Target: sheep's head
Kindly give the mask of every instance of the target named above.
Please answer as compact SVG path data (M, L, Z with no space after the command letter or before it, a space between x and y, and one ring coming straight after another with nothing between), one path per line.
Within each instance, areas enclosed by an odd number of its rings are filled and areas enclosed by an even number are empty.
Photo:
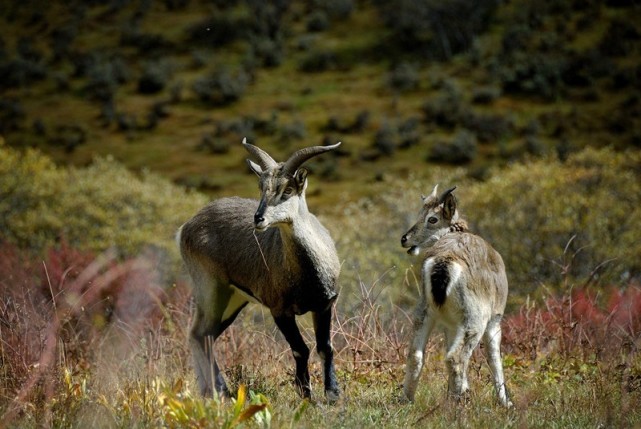
M417 222L401 237L401 245L405 248L409 248L408 253L414 255L418 255L421 249L432 246L441 236L450 231L453 225L457 222L459 217L456 199L452 192L457 188L455 187L451 188L439 196L437 192L438 185L436 185L430 195L426 197L422 196L422 206L419 212Z
M253 145L247 143L245 138L243 144L247 151L255 158L257 162L247 160L250 169L259 176L259 186L261 194L260 202L254 217L254 227L258 230L263 230L273 225L281 223L290 223L302 211L307 212L305 197L305 192L307 185L307 170L301 165L312 157L337 148L341 143L328 146L315 146L301 149L292 154L286 162L277 162L263 150Z

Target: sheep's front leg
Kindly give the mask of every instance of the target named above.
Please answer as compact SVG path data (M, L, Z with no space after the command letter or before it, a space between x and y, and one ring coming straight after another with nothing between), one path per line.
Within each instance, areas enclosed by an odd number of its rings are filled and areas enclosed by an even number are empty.
M308 370L309 349L305 343L297 325L294 316L274 316L275 323L284 336L291 348L296 364L296 368L295 385L300 395L304 398L311 398L311 392L310 378Z
M325 396L327 400L332 403L338 400L340 396L340 391L336 377L333 360L333 350L330 337L332 313L333 305L324 311L313 313L313 317L315 333L317 345L317 351L323 363Z

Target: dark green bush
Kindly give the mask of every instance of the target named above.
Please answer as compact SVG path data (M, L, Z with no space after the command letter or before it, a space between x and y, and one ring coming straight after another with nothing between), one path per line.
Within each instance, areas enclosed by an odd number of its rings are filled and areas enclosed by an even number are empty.
M213 106L224 106L233 103L242 97L249 82L249 77L244 70L238 70L234 73L224 68L215 71L208 76L197 79L194 83L192 87L194 91L201 101L205 102Z
M397 144L396 141L396 134L394 128L390 124L386 122L378 129L374 137L373 145L375 149L379 152L384 155L390 156L395 152Z
M0 99L0 134L7 133L19 129L23 120L25 119L26 115L23 107L19 100L4 97Z
M515 53L508 59L503 60L502 67L498 70L498 75L505 93L542 97L548 100L554 100L564 94L564 87L562 77L567 69L567 60L559 56L548 55L543 53L519 51Z
M420 79L418 67L410 63L402 62L399 64L395 65L389 74L387 80L388 86L394 90L401 92L408 92L416 89L419 85Z
M330 27L330 22L326 12L322 10L316 10L308 17L306 27L308 32L321 32L326 30Z
M245 29L248 28L249 22L247 18L243 16L234 16L229 12L216 11L212 16L190 26L187 31L186 42L191 45L204 46L212 49L221 47L241 38L245 35Z
M462 130L457 132L451 140L436 142L432 147L428 157L430 161L454 164L462 164L470 162L476 158L478 150L478 145L476 137L473 133L467 130Z
M353 12L355 7L354 0L326 0L321 2L320 2L324 7L330 17L335 18L339 20L344 20L349 18Z
M454 85L444 84L444 89L436 96L429 99L423 104L422 109L424 116L424 120L429 124L433 123L440 127L451 129L460 123L468 113L469 108L465 102L459 89Z
M284 49L283 44L280 40L276 40L260 37L251 38L252 52L255 58L259 60L262 66L270 68L280 66L284 59Z
M461 121L464 127L475 134L479 142L483 143L496 142L503 138L511 132L513 128L512 121L505 117L499 114L480 114L470 112Z
M136 30L123 32L120 42L121 46L135 47L139 53L146 56L155 55L162 55L171 52L175 45L161 34L146 33Z
M437 0L394 0L380 3L381 15L386 25L391 31L394 44L403 50L413 52L419 51L427 58L448 59L453 55L466 50L470 48L476 36L484 32L490 23L498 2L494 0L471 1L463 0L452 0L445 2Z
M419 130L420 123L420 119L416 117L412 117L401 122L398 127L399 141L399 148L406 149L411 147L419 143L421 134Z
M171 67L169 63L165 61L155 61L146 64L143 69L143 71L138 81L138 92L145 94L154 94L163 90L168 84L171 74Z
M118 87L128 81L130 77L130 71L124 59L117 55L110 56L98 53L84 57L85 65L86 69L82 70L87 75L87 81L83 89L90 99L103 103L112 100Z
M0 89L16 88L40 81L47 77L47 71L45 66L38 62L31 60L21 58L17 58L3 61L0 61Z
M300 71L310 73L326 71L335 68L337 65L337 59L334 53L326 51L313 51L304 56L300 62L298 67Z

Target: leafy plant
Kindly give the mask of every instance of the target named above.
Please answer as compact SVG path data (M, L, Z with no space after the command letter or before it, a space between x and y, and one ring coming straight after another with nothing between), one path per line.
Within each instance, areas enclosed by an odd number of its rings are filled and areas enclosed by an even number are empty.
M206 200L204 196L188 192L155 175L145 172L137 176L112 159L98 159L89 167L82 169L57 167L49 158L34 150L28 150L23 153L0 145L0 225L5 241L36 251L43 251L64 237L70 245L100 251L116 246L123 255L132 255L151 245L174 258L178 257L173 237L176 230L185 220L203 206Z

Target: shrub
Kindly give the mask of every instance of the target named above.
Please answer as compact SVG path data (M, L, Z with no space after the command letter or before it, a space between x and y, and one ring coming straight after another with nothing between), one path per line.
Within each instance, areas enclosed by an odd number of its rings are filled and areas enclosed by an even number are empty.
M609 287L604 290L604 296L599 297L595 290L583 287L567 292L562 296L552 295L547 297L541 306L534 302L524 304L517 313L507 317L504 323L504 346L509 353L517 353L535 359L539 355L554 351L567 358L579 355L584 359L609 357L613 355L618 357L620 352L631 347L630 340L641 336L641 288L637 285L631 284L622 289Z
M462 123L464 127L474 133L481 143L496 142L498 141L512 131L513 127L512 122L503 116L498 114L486 114L470 113L462 118Z
M16 88L40 81L46 78L47 74L46 68L41 64L32 60L18 58L9 60L0 61L0 89Z
M328 15L333 18L340 20L345 20L350 17L354 10L354 0L326 0L328 1L321 2Z
M628 55L634 48L636 44L641 38L641 33L636 25L625 19L618 18L611 21L608 28L599 44L599 49L602 54L611 57L616 57Z
M548 100L554 100L563 94L563 82L562 77L567 67L566 60L549 55L534 52L517 52L508 59L503 60L503 65L499 70L499 77L501 81L504 92L512 94L519 94L542 97Z
M462 164L467 163L475 159L478 151L478 145L477 140L474 134L467 130L462 130L457 132L451 140L438 142L433 146L428 157L429 161L441 162L453 164Z
M419 73L418 68L414 65L406 62L402 62L394 67L389 74L388 79L388 86L394 90L401 92L409 92L419 87Z
M201 143L197 145L196 149L199 150L205 151L212 154L225 154L229 152L231 146L229 140L225 139L226 138L217 137L210 133L207 133L202 136Z
M326 12L322 10L315 10L308 18L306 26L308 32L320 32L324 31L328 29L330 24L329 19Z
M170 329L175 322L164 299L175 301L171 304L184 309L187 302L174 287L164 292L161 287L159 273L156 269L160 261L148 256L117 263L112 255L106 254L96 258L90 253L80 252L63 244L49 249L42 260L33 259L33 255L5 244L0 244L0 293L3 298L0 321L3 327L2 348L3 375L0 388L3 398L14 398L13 402L3 401L3 420L8 422L17 417L25 401L30 402L29 418L36 420L50 417L60 411L64 416L62 420L76 419L80 407L79 398L86 395L88 390L106 388L98 381L87 389L88 373L97 379L102 376L96 367L102 366L101 371L109 371L110 377L122 377L125 371L129 377L136 361L142 370L143 354L147 360L152 357L152 346L144 343L156 341L163 319L168 319ZM85 377L82 383L75 380L81 375Z
M244 29L248 28L251 23L249 17L233 14L229 11L216 11L212 16L197 23L190 26L187 30L187 42L191 45L205 46L214 49L231 43L239 39L245 35Z
M439 126L451 129L460 123L468 113L468 107L463 100L462 95L459 90L455 85L446 85L443 91L436 96L427 100L422 107L425 122L430 123L434 123Z
M406 120L400 123L398 128L399 140L399 148L406 149L415 145L419 143L420 139L420 134L419 130L420 120L419 118L414 117Z
M284 58L284 52L283 43L280 41L267 38L257 37L253 37L251 41L254 56L259 59L264 67L272 68L281 65Z
M326 71L337 67L337 59L334 53L326 51L314 51L305 55L300 62L298 67L300 71L309 73Z
M86 142L86 136L87 132L85 128L80 125L73 124L71 125L59 125L55 127L53 135L49 138L48 142L53 145L61 147L68 153L73 152L77 146L81 145Z
M466 201L462 213L478 213L470 218L474 229L491 242L504 257L511 285L517 290L531 291L541 284L558 284L562 272L575 279L593 278L602 281L616 282L641 275L641 263L636 255L641 254L641 245L635 227L641 220L641 173L637 167L641 159L641 155L632 151L617 153L610 149L587 149L582 152L571 154L564 163L552 158L515 166L466 191L461 200Z
M157 61L155 62L151 62L145 65L141 76L138 81L138 92L145 94L154 94L163 90L168 83L171 73L171 66L165 61Z
M384 155L390 156L395 152L397 144L396 145L395 137L396 133L392 126L388 123L384 123L377 131L374 137L373 147L379 152Z
M127 82L130 77L130 72L125 62L121 57L117 56L106 57L99 53L84 58L86 68L87 82L84 87L84 91L94 100L103 103L113 99L118 86Z
M347 123L347 120L343 120L337 115L333 115L329 117L326 124L321 129L322 131L344 133L359 133L364 131L369 122L370 114L368 110L364 110L359 112L351 123Z
M471 99L472 103L485 105L490 104L494 101L501 96L501 89L494 87L478 87L473 90Z
M194 83L192 87L194 91L201 101L205 102L214 106L224 106L233 103L242 97L249 82L249 76L242 70L238 70L234 73L226 69L220 69L215 71L208 76L197 79Z
M26 115L23 107L19 100L4 97L0 99L0 134L2 134L19 129L23 119L25 119Z
M486 0L474 2L463 0L457 0L445 2L434 0L417 1L413 0L396 0L388 2L381 2L381 14L386 25L391 31L396 45L407 51L419 51L430 57L440 59L448 59L453 55L466 50L470 48L475 37L484 32L488 25L498 3L496 0Z
M607 76L616 68L611 60L605 57L595 50L591 50L581 54L574 54L569 56L567 66L563 72L562 77L565 84L575 87L588 87L592 85L596 79Z
M305 125L301 120L296 120L288 124L281 125L280 132L279 143L287 147L292 141L297 140L301 140L305 138L307 133Z
M51 246L63 237L75 248L99 251L115 246L125 255L134 255L146 246L152 245L173 256L177 256L173 237L177 228L206 202L204 197L194 193L188 193L165 180L147 172L137 176L115 161L108 159L98 159L88 168L57 168L50 159L36 151L28 150L24 154L0 145L0 226L5 240L24 248L41 251Z
M156 34L144 33L138 30L125 30L122 35L120 42L121 46L128 46L135 47L139 53L147 56L164 54L170 52L173 47L173 43L168 40L161 34Z

